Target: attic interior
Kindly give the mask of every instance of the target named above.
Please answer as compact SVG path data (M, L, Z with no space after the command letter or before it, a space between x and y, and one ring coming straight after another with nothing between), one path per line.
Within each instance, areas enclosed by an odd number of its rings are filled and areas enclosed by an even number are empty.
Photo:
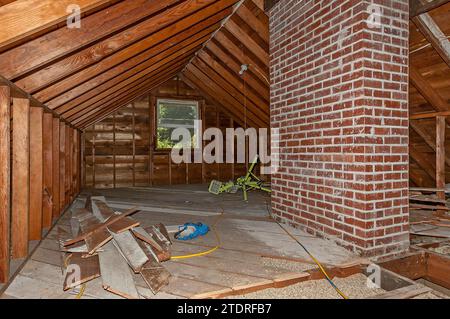
M450 187L449 123L450 107L450 0L392 0L388 1L278 0L4 0L0 2L0 240L0 299L79 299L282 298L305 299L447 299L450 295ZM242 139L228 132L243 132Z

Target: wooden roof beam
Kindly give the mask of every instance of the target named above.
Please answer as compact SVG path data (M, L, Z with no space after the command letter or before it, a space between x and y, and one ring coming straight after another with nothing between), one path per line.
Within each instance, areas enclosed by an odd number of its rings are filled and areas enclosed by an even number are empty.
M268 102L270 101L270 88L267 82L261 82L258 76L253 73L254 69L251 68L241 76L239 73L241 69L241 65L238 63L228 54L217 45L215 41L210 41L206 46L207 51L209 51L215 58L219 60L235 74L245 80L246 84L253 88L257 92Z
M254 91L248 85L244 85L242 78L235 74L231 73L225 68L207 52L203 50L196 55L200 59L219 75L232 85L236 89L241 92L246 96L249 101L253 103L267 114L270 114L269 103L262 98Z
M262 109L254 103L240 91L235 88L229 83L220 75L198 58L195 58L191 65L193 65L202 72L209 78L209 81L212 81L222 88L244 108L246 107L246 114L247 118L252 117L257 117L264 123L268 126L269 120L269 112Z
M121 108L131 103L142 96L146 94L163 83L167 81L177 73L173 74L167 75L161 78L154 82L151 86L144 90L138 92L124 100L118 103L111 107L109 107L105 110L100 111L94 114L88 119L80 123L81 127L84 129L92 124L97 123L101 121Z
M235 114L235 118L245 118L244 109L243 105L241 104L232 96L224 89L217 84L201 71L197 68L191 62L183 72L184 75L193 82L211 97L214 97L214 101L218 102ZM268 124L263 121L257 117L247 116L247 122L251 125L258 127L267 127Z
M34 94L41 101L46 102L98 76L106 71L119 65L130 59L137 61L134 57L139 54L143 54L147 49L156 48L158 44L171 38L175 41L180 41L220 21L233 11L228 8L236 1L232 0L220 1L180 20L166 28L147 36L139 41L132 44L125 49L119 51L84 69L80 72L75 73L56 83ZM181 33L187 33L185 38Z
M212 96L206 92L196 84L183 73L182 73L178 75L181 80L183 81L192 88L195 89L200 92L205 99L210 103L215 105L224 113L230 117L236 122L243 127L244 126L244 122L242 118L243 117L236 116L236 114L232 112L229 108L225 107L222 103L218 101Z
M450 2L450 0L433 0L426 2L427 1L417 0L410 0L410 18L412 18L418 16L418 15L426 13L447 3Z
M54 26L66 20L71 15L67 11L68 6L75 4L79 6L82 13L115 2L114 0L60 0L56 1L52 0L18 0L0 7L0 14L2 27L0 29L0 50L13 45L29 36Z
M263 48L247 33L232 19L227 21L224 27L234 36L246 47L257 56L259 60L264 63L264 65L268 66L270 62L269 52Z
M158 70L153 71L148 77L145 76L133 81L125 83L127 85L122 85L111 89L105 92L100 99L93 103L87 105L82 108L78 108L69 113L66 114L68 120L73 121L77 119L86 113L94 109L96 109L107 102L132 93L132 91L143 86L148 83L154 80L154 76L157 76L171 71L175 68L179 69L185 65L190 57L191 56L185 56L184 59L178 59L173 65L172 63L164 65Z
M131 44L167 27L177 21L215 2L215 0L187 0L169 9L108 38L73 54L45 68L20 79L15 83L20 87L33 94L42 89L93 64L118 51L125 48ZM237 0L222 0L219 2L230 3L235 3Z
M176 58L186 56L186 54L192 54L198 50L203 42L205 41L206 37L204 37L199 39L195 42L188 45L184 43L174 47L169 50L158 55L139 65L135 68L131 69L124 73L97 87L84 96L76 99L56 109L58 113L63 114L65 117L67 112L71 113L84 105L91 104L101 98L104 94L106 92L112 88L116 89L126 84L134 81L142 77L147 75L165 64L170 62Z
M17 78L38 68L49 64L57 59L69 54L123 29L181 0L152 1L142 0L128 0L117 3L106 10L99 11L82 19L82 28L71 29L64 27L55 30L23 44L10 50L0 54L0 73L5 77L13 81Z
M81 84L51 100L47 103L49 107L60 111L60 107L64 105L64 107L71 103L80 103L87 97L93 94L102 85L106 85L117 78L122 76L126 73L132 72L143 64L153 59L163 57L162 53L167 54L175 49L178 50L179 43L190 43L185 40L195 41L211 34L211 32L217 28L218 24L216 23L206 28L195 34L190 34L190 31L180 33L181 37L176 37L169 39L158 45L137 55L130 59L108 70ZM185 33L187 33L189 37L185 38Z
M450 42L446 35L442 31L432 18L427 12L423 14L419 15L412 18L413 22L425 38L430 42L432 46L450 68Z

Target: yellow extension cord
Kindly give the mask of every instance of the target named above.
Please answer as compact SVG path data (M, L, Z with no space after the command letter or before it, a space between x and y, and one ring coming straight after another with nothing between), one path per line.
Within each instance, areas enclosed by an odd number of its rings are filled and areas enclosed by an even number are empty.
M82 287L81 288L79 292L75 297L75 299L81 299L84 294L84 293L86 289L86 285L84 284L80 286ZM71 256L70 255L66 257L64 261L64 265L67 269L68 265L68 260L69 260Z
M324 268L321 264L292 234L273 218L269 212L269 217L277 223L287 234L301 246L302 246L309 256L314 261L328 281L331 283L333 287L340 296L345 299L349 299L333 282ZM172 256L171 259L174 260L186 259L203 256L210 254L215 251L221 247L221 242L220 237L217 232L216 227L218 223L223 216L224 213L222 209L222 212L218 219L212 228L217 240L217 245L213 248L209 250L203 252L186 255L176 256Z
M224 214L223 210L220 216L211 228L215 235L217 241L217 245L213 248L202 252L191 254L186 255L172 256L170 260L179 260L193 258L207 255L212 253L217 250L221 247L221 240L219 235L216 229L216 227ZM301 246L303 247L306 252L319 268L328 281L332 284L333 287L340 296L345 299L349 299L333 282L322 265L294 236L269 214L270 218L276 222L287 234ZM75 299L81 299L84 293L86 288L86 284L83 284L79 293L76 295ZM70 256L65 259L65 265L67 269L67 262Z

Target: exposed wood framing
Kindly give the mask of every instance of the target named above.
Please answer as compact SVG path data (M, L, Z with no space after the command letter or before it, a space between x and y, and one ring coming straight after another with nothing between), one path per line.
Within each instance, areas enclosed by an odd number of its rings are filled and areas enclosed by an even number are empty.
M449 2L450 0L433 0L429 1L419 0L410 0L410 18L413 18L417 16L428 12L445 4Z
M74 4L78 5L80 9L80 13L97 8L102 5L113 2L110 0L61 0L56 1L52 0L17 0L0 8L0 15L2 18L2 27L0 31L0 49L11 44L19 41L31 35L56 25L61 22L65 21L71 13L67 10L69 6Z
M436 188L445 188L446 183L445 178L445 143L446 133L445 135L446 126L445 117L440 116L436 118ZM438 192L438 197L445 200L445 192Z
M30 110L30 198L29 231L29 240L41 240L42 224L42 210L43 188L43 145L42 141L43 137L43 109L40 107L32 107Z
M28 253L29 221L29 206L30 172L30 132L29 128L30 120L30 104L28 99L17 98L13 98L12 111L13 120L12 139L12 207L11 230L11 236L12 258L25 258Z
M42 227L47 230L52 226L53 206L53 140L53 115L49 113L44 113L43 116L43 189L42 204L43 208L42 221Z
M436 51L450 68L450 42L445 34L441 30L428 13L425 13L412 18L412 20L417 27L424 36L431 44Z
M10 90L8 86L0 86L0 283L5 283L9 278L10 252L10 240L9 236L10 232L11 204L10 198L11 192L10 185L10 161L11 157L10 140L10 126L11 114L10 107L11 103Z

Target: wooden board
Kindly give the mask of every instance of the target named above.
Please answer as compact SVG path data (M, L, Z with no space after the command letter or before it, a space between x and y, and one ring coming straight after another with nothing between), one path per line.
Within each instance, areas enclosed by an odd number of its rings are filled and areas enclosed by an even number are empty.
M97 230L92 233L85 238L85 242L87 247L88 253L90 255L94 254L98 249L102 247L113 238L109 231L107 229L103 228L98 230Z
M148 269L144 267L140 272L144 280L153 293L156 294L164 287L168 285L170 280L171 276L170 272L165 269L164 267L156 268L148 268Z
M139 299L139 295L133 280L130 268L121 254L111 241L105 245L103 251L99 253L99 260L103 288L108 291L129 299Z
M144 264L146 264L149 260L149 259L137 242L129 230L118 234L112 233L114 241L113 242L114 244L122 254L128 263L135 273L140 272Z
M93 229L83 233L83 234L79 236L64 243L64 247L75 243L85 239L86 238L95 231L102 228L106 229L108 226L113 224L114 223L127 216L137 212L139 210L135 208L131 208L133 209L128 210L122 214L114 216L113 216L104 223L100 224Z
M136 227L131 230L136 237L152 246L152 247L158 251L162 251L164 250L162 246L156 241L152 238L154 237L148 233L144 228L140 227Z
M76 287L93 279L100 277L100 269L99 258L98 256L94 256L87 258L83 258L82 253L72 253L67 260L67 265L66 274L64 282L64 291Z
M118 234L131 229L140 225L140 222L137 221L129 217L126 217L108 226L108 230L116 234Z

